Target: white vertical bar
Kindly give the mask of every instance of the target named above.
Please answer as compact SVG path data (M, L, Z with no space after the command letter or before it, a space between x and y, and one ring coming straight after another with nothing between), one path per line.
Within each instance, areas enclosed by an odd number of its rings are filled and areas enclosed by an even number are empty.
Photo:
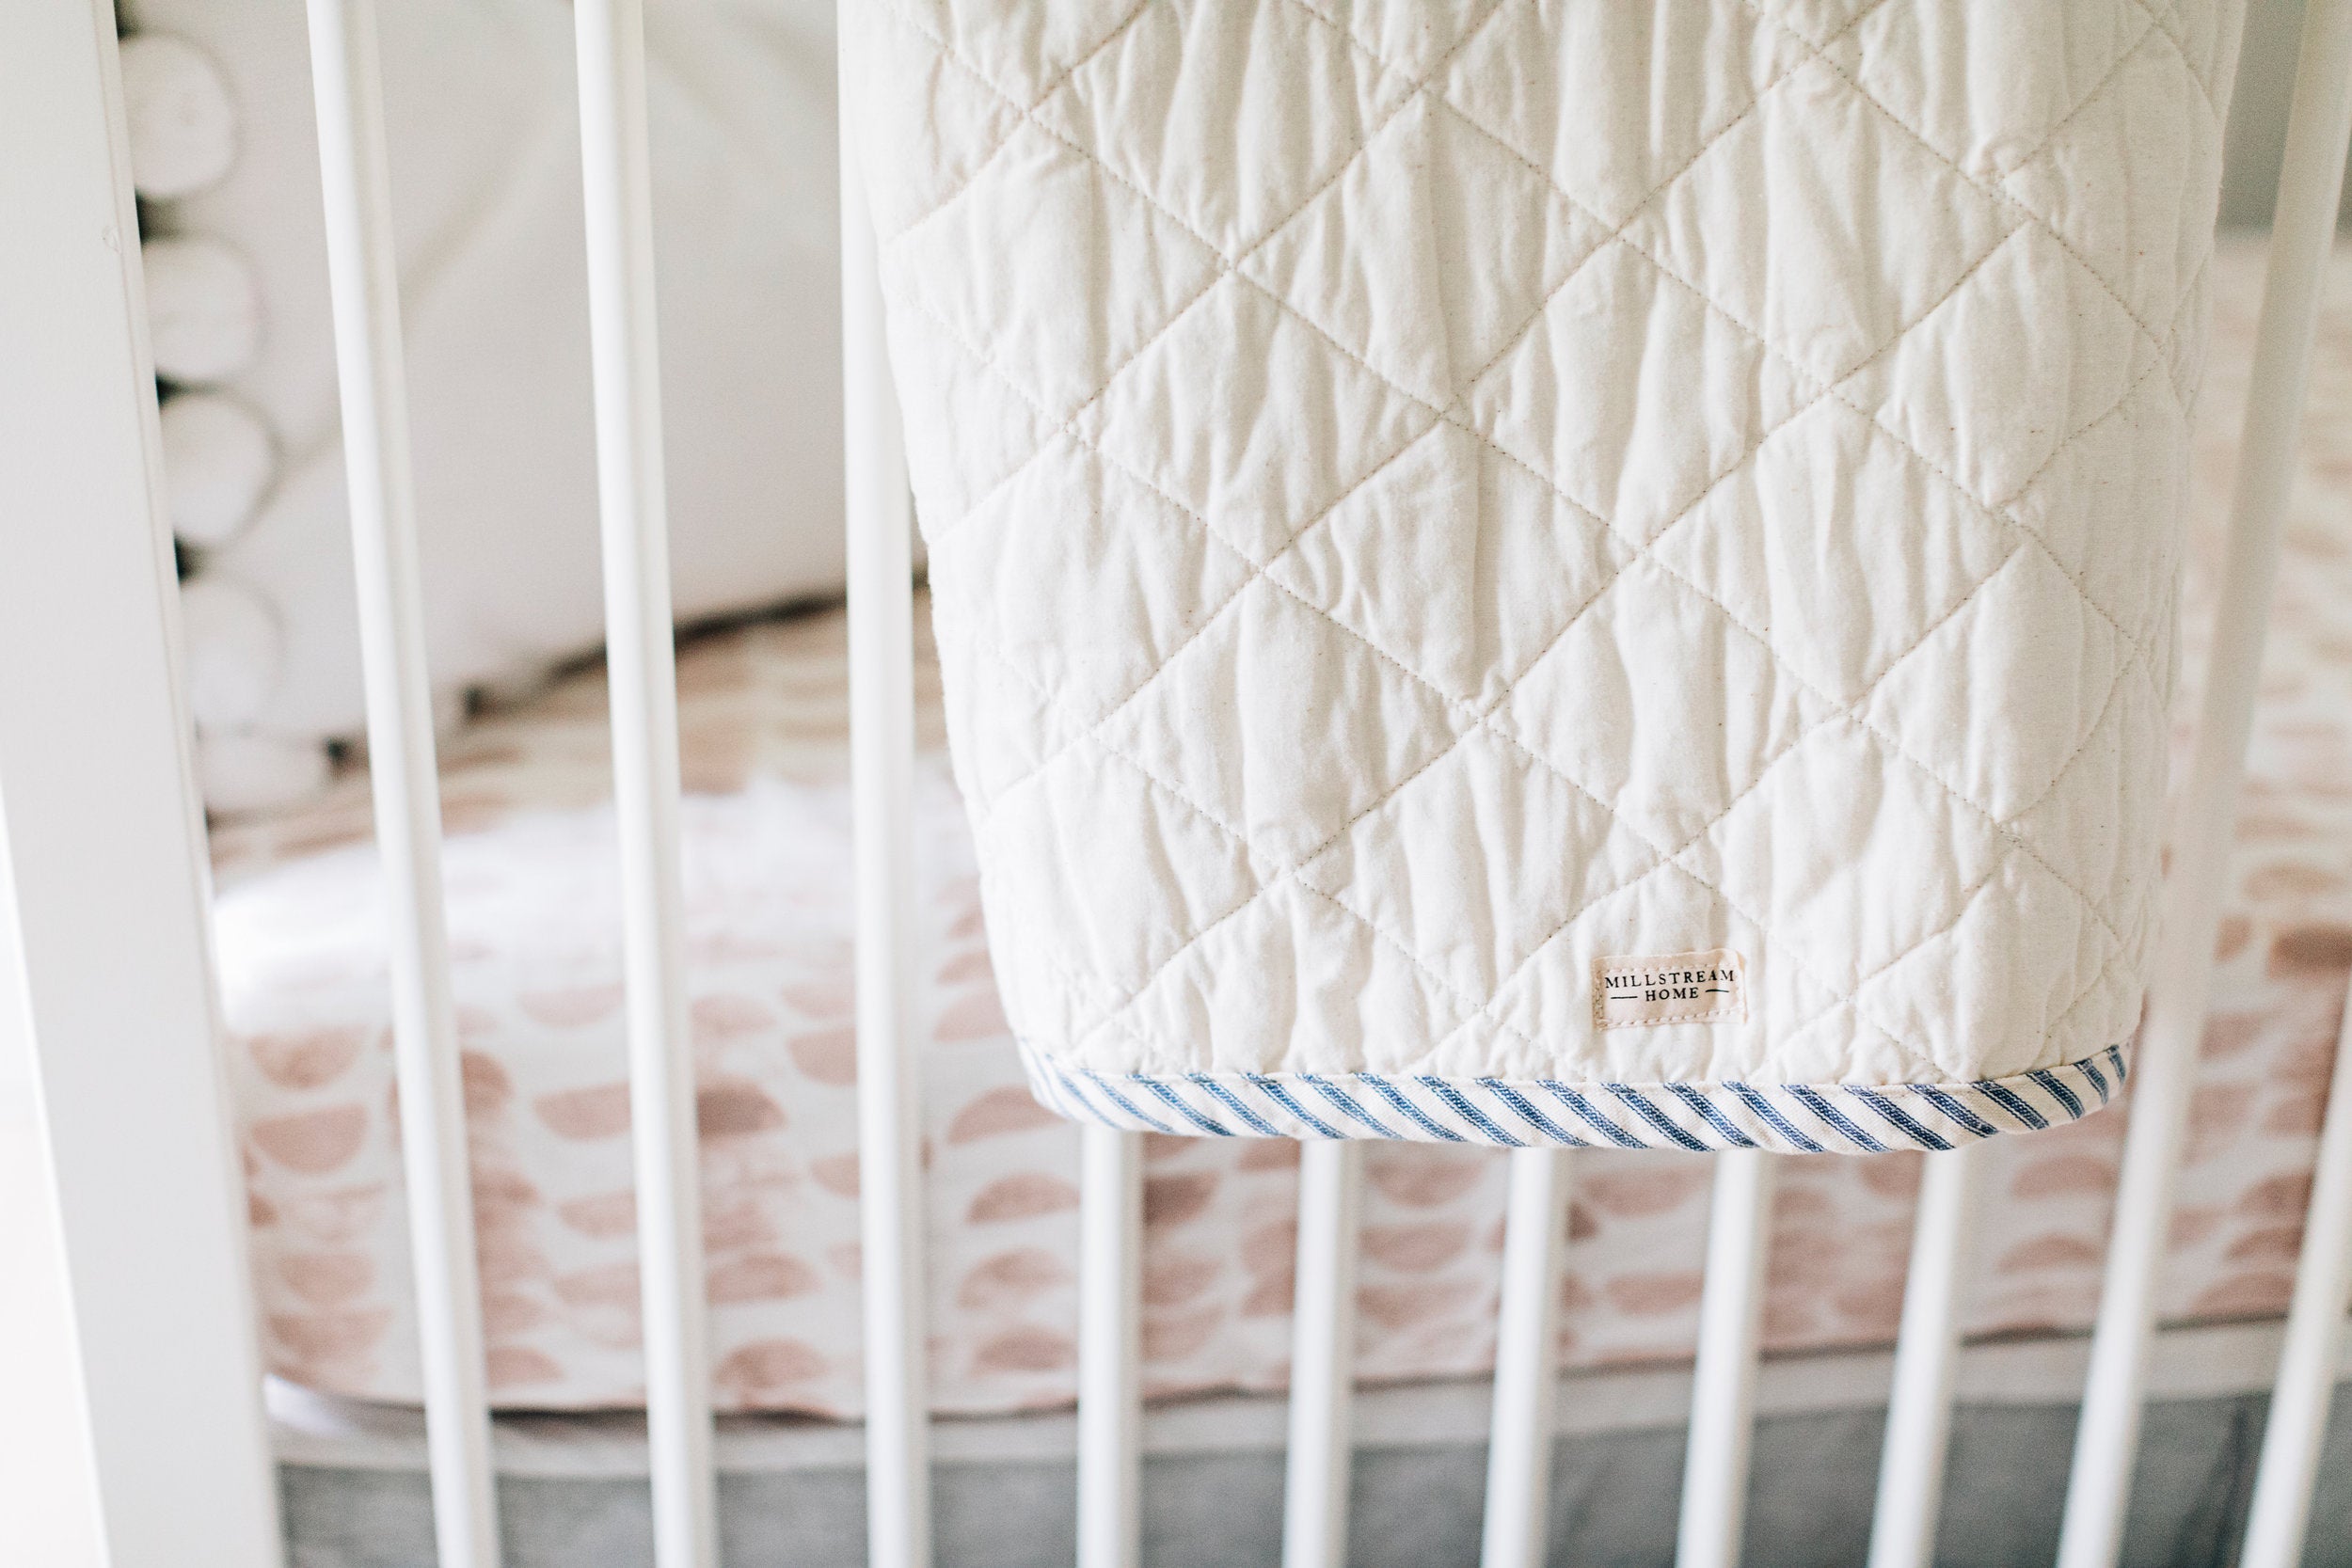
M1288 1432L1283 1568L1337 1568L1344 1560L1350 1469L1357 1256L1362 1145L1354 1140L1307 1142L1301 1149L1300 1194Z
M450 989L441 863L441 821L422 624L395 263L373 12L371 0L308 0L344 459L352 526L376 836L385 872L396 1063L440 1568L494 1564L499 1545L491 1471L480 1297L459 1061Z
M1981 1161L1979 1145L1968 1142L1946 1152L1925 1154L1875 1508L1868 1568L1931 1568L1933 1559L1960 1343L1959 1325L1975 1226L1975 1184Z
M2322 281L2352 135L2352 0L2312 0L2308 8L2281 170L2218 613L2195 760L2175 839L2167 913L2133 1077L2129 1131L2118 1183L2117 1208L2058 1557L2061 1568L2109 1568L2119 1560L2131 1485L2154 1304L2196 1059L2207 1006L2220 907L2278 561L2280 526L2290 491Z
M1546 1560L1556 1377L1560 1277L1572 1175L1571 1154L1564 1148L1530 1148L1512 1152L1481 1563L1483 1568L1538 1568Z
M1677 1568L1730 1568L1739 1561L1744 1521L1772 1201L1779 1167L1773 1155L1753 1148L1717 1154L1698 1347L1677 1539Z
M1081 1568L1136 1568L1139 1559L1140 1423L1140 1290L1142 1249L1141 1136L1090 1125L1083 1131L1079 1372L1077 1561Z
M656 1564L660 1568L713 1568L718 1544L692 1055L684 958L678 750L641 0L574 0L616 816L621 848L633 1141Z
M2257 1475L2241 1568L2292 1568L2301 1560L2311 1502L2352 1301L2352 990L2348 990L2305 1228L2302 1253Z
M931 1558L918 1084L914 1060L914 888L911 795L914 752L912 518L899 414L888 372L877 243L856 163L846 53L851 27L843 0L840 135L846 477L851 749L856 882L856 974L867 1449L868 1551L874 1568L922 1568Z
M105 0L9 7L0 64L0 1560L35 1568L256 1568L279 1561L278 1502L262 1412L245 1230L245 1195L221 1069L209 944L203 837L190 780L188 720L175 660L177 610L113 16Z

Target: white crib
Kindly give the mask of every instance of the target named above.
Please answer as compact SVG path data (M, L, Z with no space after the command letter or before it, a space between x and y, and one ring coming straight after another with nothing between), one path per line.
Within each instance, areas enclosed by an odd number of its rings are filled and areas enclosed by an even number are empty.
M0 1353L24 1369L0 1413L0 1563L262 1566L283 1560L245 1258L242 1186L217 1064L202 826L192 788L113 15L104 0L10 7L0 57L0 1180L39 1193L30 1236L0 1236L41 1265L0 1281L0 1320L33 1325ZM657 1564L710 1568L719 1560L678 868L678 774L640 0L576 0L616 790L629 911L625 933ZM378 834L392 890L397 1054L440 1561L480 1568L499 1560L474 1242L440 890L440 824L415 558L397 299L370 0L309 0ZM2305 21L2213 662L2133 1110L2058 1562L2104 1568L2119 1560L2153 1329L2316 308L2352 137L2352 0L2312 0ZM922 1237L911 1059L913 722L911 527L870 236L855 180L844 178L844 245L869 1551L879 1568L930 1561ZM1077 1558L1089 1568L1139 1560L1141 1162L1137 1136L1085 1132ZM2352 1038L2341 1048L2243 1559L2285 1568L2300 1552L2352 1293ZM1546 1561L1552 1356L1572 1156L1549 1149L1512 1156L1484 1550L1486 1568ZM1283 1560L1294 1568L1344 1560L1358 1144L1304 1150ZM1691 1568L1739 1561L1757 1366L1771 1156L1718 1155L1678 1560ZM1931 1561L1957 1358L1960 1270L1979 1210L1968 1148L1926 1157L1870 1549L1873 1568Z

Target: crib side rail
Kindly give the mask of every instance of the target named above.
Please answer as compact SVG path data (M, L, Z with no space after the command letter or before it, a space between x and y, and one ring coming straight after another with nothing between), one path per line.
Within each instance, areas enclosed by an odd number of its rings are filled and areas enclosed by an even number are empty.
M262 1416L239 1177L220 1069L205 906L206 876L179 675L172 556L160 505L157 421L110 4L67 3L11 8L0 76L0 1559L57 1568L258 1568L278 1561L277 1502Z
M718 1547L692 1071L685 992L679 763L656 326L644 29L636 0L582 0L575 14L615 800L625 897L623 940L656 1564L660 1568L711 1568ZM492 1568L501 1558L490 1460L481 1323L440 874L441 840L405 435L402 348L374 19L370 0L309 1L362 645L377 838L391 892L395 1019L437 1543L442 1568Z

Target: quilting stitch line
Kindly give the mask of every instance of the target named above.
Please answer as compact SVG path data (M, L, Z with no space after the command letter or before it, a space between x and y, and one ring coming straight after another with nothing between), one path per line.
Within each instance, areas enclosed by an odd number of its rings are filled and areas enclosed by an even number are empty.
M2109 964L2102 967L2101 973L2102 974L2106 974L2108 970L2112 968L2112 959ZM2099 1090L2104 1091L2105 1085L2103 1082L2098 1082L2097 1086ZM1244 843L1245 848L1251 848L1254 854L1254 847L1248 845L1245 839ZM2089 989L2095 989L2098 982L2094 977L2093 987ZM2059 879L2063 885L2064 883L2064 879L2061 877ZM2112 698L2112 688L2110 690L2110 701ZM1686 867L1684 868L1687 876L1689 874ZM2095 1070L2093 1076L2095 1083L2096 1081ZM1575 783L1572 780L1568 782L1572 784ZM1423 964L1424 972L1426 972L1426 966ZM2089 990L2088 988L2085 994L2089 994ZM1611 815L1613 819L1614 815L1613 812ZM1591 793L1588 791L1583 792L1589 795ZM2070 1006L2069 1012L2071 1013L2073 1010ZM2077 896L2080 897L2079 893L2077 893ZM1468 732L1462 732L1466 735ZM1377 809L1376 805L1375 807L1372 809ZM1408 949L1408 958L1410 955ZM1980 810L1983 808L1979 807L1979 809ZM1703 879L1701 879L1703 884L1704 886ZM1347 628L1343 627L1343 630ZM1581 788L1582 786L1577 786ZM1606 808L1604 805L1604 811ZM1785 25L1785 24L1781 25ZM2143 673L2145 673L2143 670ZM2070 889L2071 891L2071 884ZM1556 771L1556 769L1553 770Z

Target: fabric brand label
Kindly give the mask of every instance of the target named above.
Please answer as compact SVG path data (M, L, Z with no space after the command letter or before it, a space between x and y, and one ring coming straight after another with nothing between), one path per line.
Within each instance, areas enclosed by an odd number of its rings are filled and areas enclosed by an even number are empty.
M1746 1014L1743 959L1732 950L1712 950L1655 957L1602 957L1594 963L1594 1006L1596 1026L1599 1029L1742 1020Z

